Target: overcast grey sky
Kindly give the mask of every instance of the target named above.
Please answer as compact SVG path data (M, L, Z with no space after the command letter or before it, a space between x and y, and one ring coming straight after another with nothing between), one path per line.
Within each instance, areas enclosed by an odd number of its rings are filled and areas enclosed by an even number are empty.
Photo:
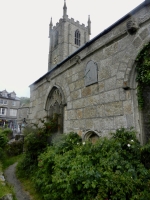
M64 0L0 0L0 71L0 91L5 89L9 92L15 91L18 97L24 96L29 97L30 96L29 89L29 85L33 83L47 72L48 64L48 56L49 42L48 33L50 18L53 17L53 25L55 25L63 15L63 10ZM95 0L91 1L83 0L66 0L67 8L67 13L69 17L87 25L88 15L90 15L92 32L91 39L136 7L144 1L142 0Z

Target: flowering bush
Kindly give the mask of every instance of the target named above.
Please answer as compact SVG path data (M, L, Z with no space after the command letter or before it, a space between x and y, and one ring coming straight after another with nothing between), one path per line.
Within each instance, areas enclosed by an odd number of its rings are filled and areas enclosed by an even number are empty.
M79 200L103 200L107 199L116 200L133 200L137 199L144 200L150 198L150 172L144 165L141 160L142 157L141 152L141 147L137 139L134 131L130 130L121 129L112 134L111 139L101 138L94 145L87 141L83 145L79 136L72 133L65 137L65 139L59 143L53 144L53 146L48 147L47 150L38 157L38 170L37 168L33 179L37 190L41 192L44 200L54 199L55 200L66 200L70 199Z

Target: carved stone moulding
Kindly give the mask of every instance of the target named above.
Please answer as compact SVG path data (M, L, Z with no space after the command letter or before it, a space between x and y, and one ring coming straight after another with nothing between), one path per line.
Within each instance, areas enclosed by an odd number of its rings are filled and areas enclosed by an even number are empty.
M132 35L132 34L136 33L139 27L138 23L137 22L134 18L132 18L128 20L126 24L127 29L128 33Z

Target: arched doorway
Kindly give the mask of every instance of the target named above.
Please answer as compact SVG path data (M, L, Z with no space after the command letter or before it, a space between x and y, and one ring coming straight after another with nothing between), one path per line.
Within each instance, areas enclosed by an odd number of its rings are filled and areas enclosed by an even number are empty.
M150 138L150 86L147 86L143 88L143 92L142 92L143 94L144 106L142 110L142 120L143 124L144 138L144 143L146 143Z
M139 107L141 108L141 114L142 128L144 135L144 139L143 143L146 143L150 138L150 41L148 44L144 46L144 47L140 52L137 57L136 62L136 67L137 75L136 79L138 84L137 91L137 95Z
M99 135L95 132L93 131L89 131L85 134L84 139L84 140L88 140L89 141L93 144L99 139Z
M53 118L57 119L58 126L56 127L58 127L54 134L52 135L62 134L63 132L63 125L64 111L64 107L65 105L64 100L64 96L62 91L59 87L55 86L54 86L51 90L48 96L46 105L47 117L49 119Z

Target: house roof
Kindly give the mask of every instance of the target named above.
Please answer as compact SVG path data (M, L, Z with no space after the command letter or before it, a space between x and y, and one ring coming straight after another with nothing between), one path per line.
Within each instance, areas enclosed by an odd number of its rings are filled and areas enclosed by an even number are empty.
M14 91L9 93L9 91L8 93L6 89L2 91L0 91L0 98L7 99L15 100L20 101L20 98L16 96L16 93ZM8 96L4 96L1 94L6 93L7 95ZM11 94L14 94L15 96L16 97L11 97Z

